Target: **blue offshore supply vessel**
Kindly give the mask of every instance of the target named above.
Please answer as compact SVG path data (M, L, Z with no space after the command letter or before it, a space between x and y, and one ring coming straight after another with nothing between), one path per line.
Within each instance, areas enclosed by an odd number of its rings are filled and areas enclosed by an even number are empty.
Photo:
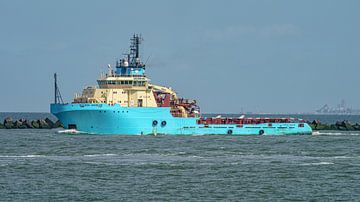
M72 103L63 103L60 92L57 85L57 79L55 73L55 101L51 106L51 113L55 115L63 124L65 128L72 129L90 134L100 134L139 135L155 135L159 134L170 135L245 135L281 135L312 134L312 130L309 125L302 120L289 118L247 118L243 117L233 118L213 117L203 118L200 114L200 109L195 100L179 98L174 90L168 87L151 84L145 74L145 64L141 62L140 58L139 47L142 41L141 35L132 35L130 50L124 58L116 62L116 67L115 72L109 64L107 74L101 74L99 79L97 80L98 86L92 87L86 87L80 95L76 95Z

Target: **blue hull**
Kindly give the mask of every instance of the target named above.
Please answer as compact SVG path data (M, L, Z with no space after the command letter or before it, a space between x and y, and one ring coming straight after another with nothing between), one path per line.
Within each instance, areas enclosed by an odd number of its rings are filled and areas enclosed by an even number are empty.
M285 135L308 134L312 134L312 130L308 124L304 123L273 123L270 127L268 123L258 124L243 124L241 128L234 124L214 124L206 125L197 123L198 118L187 118L173 117L170 112L170 108L162 107L122 107L116 104L112 106L105 104L51 104L51 113L55 115L63 124L65 128L74 127L79 131L91 134L117 135L146 135L155 134L178 135L202 135L206 134L213 135L259 135L263 130L265 135Z

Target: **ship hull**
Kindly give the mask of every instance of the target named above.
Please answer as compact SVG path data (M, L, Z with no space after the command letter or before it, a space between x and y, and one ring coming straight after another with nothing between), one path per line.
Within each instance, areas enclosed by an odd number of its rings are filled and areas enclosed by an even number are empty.
M51 113L57 117L63 124L66 129L70 129L75 128L76 130L90 134L109 135L157 135L161 134L168 135L286 135L313 134L309 125L305 123L278 123L244 124L240 125L232 124L212 124L206 125L197 123L198 118L189 118L173 117L170 112L170 108L162 107L122 107L117 104L113 105L101 104L51 104L50 109Z

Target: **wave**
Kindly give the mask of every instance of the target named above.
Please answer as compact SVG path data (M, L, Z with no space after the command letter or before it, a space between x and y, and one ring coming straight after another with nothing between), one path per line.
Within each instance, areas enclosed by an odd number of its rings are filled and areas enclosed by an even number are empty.
M70 135L83 134L87 134L86 132L75 130L77 129L66 129L64 130L60 130L56 132L59 134L66 134Z
M117 156L117 154L107 153L109 154L96 154L82 155L85 157L95 157L110 156Z
M0 158L42 158L47 156L41 155L21 155L17 156L9 155L0 155Z
M312 163L305 163L299 164L304 166L319 165L332 165L335 163L331 162L316 162Z
M290 164L299 164L303 163L304 164L310 162L330 162L332 163L340 161L344 161L348 162L350 160L355 159L359 159L360 157L360 156L356 155L357 156L323 156L291 155L280 155L282 154L274 155L268 155L261 154L257 155L234 155L230 156L222 157L222 161L225 162L235 162L239 161L249 163L267 163L276 162ZM213 159L211 158L205 158L211 161ZM317 163L313 164L316 165Z
M32 155L34 154L28 155L0 155L0 158L56 158L54 159L61 158L71 158L88 157L95 157L112 156L117 156L117 154L113 154L109 153L110 154L96 154L84 155L76 156L78 155L70 156L63 156L49 155L51 156L43 155Z
M86 164L97 165L108 165L110 166L119 165L117 164L105 162L98 162L90 161L92 162L88 161L86 161L82 163Z
M313 135L320 135L335 136L341 136L339 135L348 136L348 135L359 136L360 134L360 132L345 132L347 131L341 132L324 132L317 131L313 132Z

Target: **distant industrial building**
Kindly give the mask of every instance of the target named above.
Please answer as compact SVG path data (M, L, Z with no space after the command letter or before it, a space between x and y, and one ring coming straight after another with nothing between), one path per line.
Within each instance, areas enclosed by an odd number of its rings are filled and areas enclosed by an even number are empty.
M338 107L329 107L328 103L327 105L326 103L324 106L317 110L316 111L317 114L354 114L359 115L360 113L360 109L352 109L351 107L347 107L346 104L345 100L341 100L341 103L336 106Z

